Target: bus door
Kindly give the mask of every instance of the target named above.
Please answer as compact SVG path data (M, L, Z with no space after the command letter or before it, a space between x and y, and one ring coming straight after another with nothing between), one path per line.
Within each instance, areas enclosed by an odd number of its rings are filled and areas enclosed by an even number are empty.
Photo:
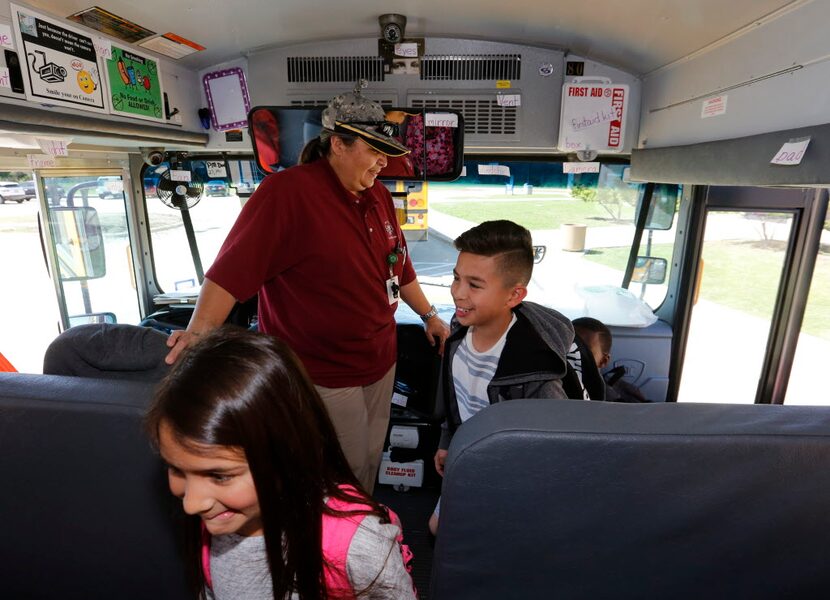
M57 294L63 329L85 323L124 323L137 324L140 320L127 211L130 189L127 171L120 169L45 171L38 174L43 219L42 226L50 272Z
M702 216L703 233L698 251L693 306L687 323L685 350L677 399L681 401L754 403L783 401L796 340L804 312L805 285L809 286L817 251L815 235L817 205L823 203L826 209L826 194L815 190L732 187L710 187L706 198ZM830 342L824 341L824 353L814 353L814 372L820 373Z

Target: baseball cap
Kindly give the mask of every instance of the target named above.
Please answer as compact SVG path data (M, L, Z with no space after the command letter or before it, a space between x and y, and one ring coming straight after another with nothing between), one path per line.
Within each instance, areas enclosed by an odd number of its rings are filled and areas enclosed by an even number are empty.
M391 136L397 129L397 124L387 122L385 112L380 104L364 97L360 90L367 85L366 80L360 80L353 91L336 96L329 102L327 107L322 114L322 125L324 129L337 133L360 137L371 147L388 156L396 157L407 154L411 151Z

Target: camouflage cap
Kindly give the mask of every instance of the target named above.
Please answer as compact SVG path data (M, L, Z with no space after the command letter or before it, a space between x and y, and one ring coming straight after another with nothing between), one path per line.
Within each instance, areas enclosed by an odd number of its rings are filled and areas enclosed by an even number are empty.
M335 97L329 102L327 108L323 110L321 120L323 128L329 132L340 133L359 137L376 150L389 156L401 156L407 154L411 151L388 134L385 128L387 124L385 111L380 104L363 96L360 89L368 85L365 79L360 79L352 92L342 94Z

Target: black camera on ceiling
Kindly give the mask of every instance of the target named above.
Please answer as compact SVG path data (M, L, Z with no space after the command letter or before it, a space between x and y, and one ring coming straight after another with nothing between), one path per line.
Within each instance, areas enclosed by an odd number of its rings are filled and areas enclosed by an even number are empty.
M382 38L389 43L400 43L404 38L407 19L405 16L398 14L384 14L379 17L379 22L381 29Z

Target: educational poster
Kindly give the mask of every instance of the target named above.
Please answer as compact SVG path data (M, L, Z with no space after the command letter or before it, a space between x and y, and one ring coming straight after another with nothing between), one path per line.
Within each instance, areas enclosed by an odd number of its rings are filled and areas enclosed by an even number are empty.
M111 47L112 58L105 61L110 93L110 113L120 115L164 122L163 101L159 68L156 60L119 47L113 43Z
M595 78L583 82L576 78L573 82L564 84L558 146L560 150L567 152L590 150L606 153L611 152L621 152L624 146L625 126L629 93L628 85L622 84L614 84L607 80L597 83Z
M26 84L27 99L55 105L67 106L97 112L106 112L103 92L96 51L92 38L75 29L34 12L27 8L11 4L13 25L17 34L18 50Z

